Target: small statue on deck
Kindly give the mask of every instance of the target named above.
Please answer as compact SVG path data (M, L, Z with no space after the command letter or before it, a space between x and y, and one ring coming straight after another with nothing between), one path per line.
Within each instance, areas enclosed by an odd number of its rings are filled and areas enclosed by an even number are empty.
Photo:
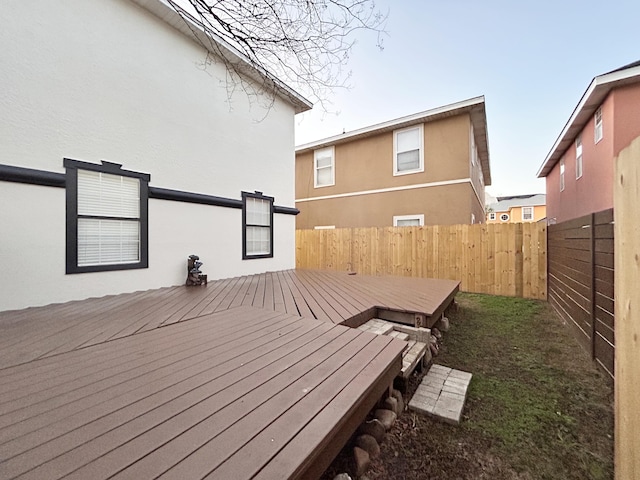
M190 255L188 259L187 272L187 276L186 285L191 286L207 284L207 275L202 273L200 270L200 268L204 263L199 261L199 256L195 255Z

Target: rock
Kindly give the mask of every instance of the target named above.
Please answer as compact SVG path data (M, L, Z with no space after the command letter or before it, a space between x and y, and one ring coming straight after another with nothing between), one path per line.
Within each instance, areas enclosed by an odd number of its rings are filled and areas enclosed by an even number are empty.
M384 408L392 411L397 415L399 415L398 404L397 399L393 398L395 397L390 396L385 399L382 406Z
M345 473L342 473L335 476L333 480L352 480L350 476L349 475Z
M460 309L459 304L454 300L453 300L449 308L454 312L458 312Z
M442 338L442 334L438 328L432 328L431 331L432 336L439 340Z
M370 435L364 434L357 437L355 443L356 446L364 450L369 454L370 458L375 459L380 455L380 448L375 438Z
M368 469L370 465L370 456L366 451L361 448L356 446L353 450L353 455L356 467L356 477L361 477Z
M423 358L423 366L427 366L432 360L432 355L431 348L427 348L429 349L426 349L425 354Z
M377 409L374 413L374 417L380 421L384 427L386 431L390 430L395 422L397 418L396 414L393 411L385 409Z
M437 325L438 329L442 332L448 332L450 327L450 323L448 318L443 316L437 323Z
M429 339L429 344L432 345L437 345L438 341L438 339L434 336L432 335Z
M399 390L393 389L392 392L392 397L396 399L398 405L397 412L396 410L397 415L401 415L404 411L405 407L404 400L402 394Z
M365 434L370 435L375 438L378 443L382 443L385 437L386 433L385 427L383 425L378 419L374 419L369 421L362 424L359 428L358 432L361 434Z

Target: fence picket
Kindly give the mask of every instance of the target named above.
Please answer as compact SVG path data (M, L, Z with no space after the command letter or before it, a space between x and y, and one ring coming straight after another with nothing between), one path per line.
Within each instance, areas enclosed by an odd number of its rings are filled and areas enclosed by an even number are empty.
M546 299L547 292L546 249L546 225L532 223L528 224L495 224L411 227L391 227L296 231L296 267L301 268L316 268L359 272L363 274L383 275L387 274L460 280L463 291L541 299Z

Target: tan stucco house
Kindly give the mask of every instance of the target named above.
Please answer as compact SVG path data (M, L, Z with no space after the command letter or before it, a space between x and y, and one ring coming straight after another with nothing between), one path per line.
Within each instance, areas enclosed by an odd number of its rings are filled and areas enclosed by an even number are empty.
M296 220L296 229L461 224L481 223L485 221L484 196L485 185L491 185L486 114L484 97L477 97L302 145L296 148L296 207L300 212Z

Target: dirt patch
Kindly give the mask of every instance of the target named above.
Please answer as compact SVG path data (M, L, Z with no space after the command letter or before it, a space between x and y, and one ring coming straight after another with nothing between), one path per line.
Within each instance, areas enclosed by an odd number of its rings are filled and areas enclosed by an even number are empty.
M544 302L482 295L458 294L459 312L450 315L451 329L444 337L442 352L436 359L436 363L474 373L461 423L456 427L407 410L401 415L383 443L381 456L373 462L366 475L370 479L479 479L506 480L557 479L613 479L613 392L611 382L596 368L565 326ZM349 444L322 477L327 480L342 472L354 474ZM412 375L407 387L407 402L424 374Z

